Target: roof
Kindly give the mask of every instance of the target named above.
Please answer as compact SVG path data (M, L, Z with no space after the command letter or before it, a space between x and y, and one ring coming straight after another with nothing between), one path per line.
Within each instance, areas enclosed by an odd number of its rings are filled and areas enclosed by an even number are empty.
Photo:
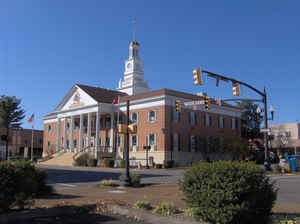
M80 84L74 84L77 86L87 93L90 96L95 100L100 103L112 103L114 99L118 96L127 96L127 94L122 92L111 90L106 89L98 87L94 87Z
M128 100L136 100L151 97L162 95L168 95L191 100L203 100L204 98L203 96L199 96L194 94L182 92L174 90L163 88L164 89L160 89L144 93L128 96L129 95L120 98L120 102L124 102ZM222 106L230 107L233 108L237 109L241 109L242 108L223 102L222 100ZM213 104L217 104L216 103L214 99L211 99L211 103Z

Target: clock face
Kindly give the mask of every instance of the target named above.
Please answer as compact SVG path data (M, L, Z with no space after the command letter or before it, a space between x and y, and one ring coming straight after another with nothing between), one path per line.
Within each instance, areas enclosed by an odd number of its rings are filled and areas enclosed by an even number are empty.
M127 65L127 69L131 69L132 67L132 63L128 63Z

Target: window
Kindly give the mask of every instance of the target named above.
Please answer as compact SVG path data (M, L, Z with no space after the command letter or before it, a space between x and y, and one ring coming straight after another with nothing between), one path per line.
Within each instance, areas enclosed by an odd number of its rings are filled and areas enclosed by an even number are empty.
M47 151L50 150L51 142L49 140L47 143Z
M147 135L146 141L146 145L151 146L152 146L151 149L152 147L154 151L156 151L157 145L157 134L151 134Z
M208 126L212 126L212 116L208 114L206 114L205 117L205 125Z
M28 142L26 139L24 142L25 146L27 146Z
M175 107L172 111L172 120L177 123L180 122L180 112L177 112L175 109Z
M68 121L66 124L66 129L69 130L70 128L70 123Z
M105 120L105 126L106 128L110 128L111 126L111 118L110 117L106 117Z
M148 112L148 120L149 122L153 122L156 121L157 117L157 114L155 110L152 110Z
M69 147L69 141L68 139L66 143L67 147L68 149Z
M110 146L110 137L106 137L105 146Z
M77 145L77 140L73 140L73 147L75 147L76 149Z
M117 144L120 149L120 152L122 152L122 136L118 136L118 140Z
M51 133L52 129L51 125L48 125L47 132L50 133Z
M175 132L172 136L172 140L173 150L176 151L180 151L180 135L176 133Z
M225 120L224 117L220 116L218 122L218 127L220 128L224 128L225 127L224 122L225 124Z
M130 147L131 145L130 150L132 151L133 150L138 151L138 136L135 135L131 135L130 142Z
M77 121L74 122L75 126L74 124L74 129L78 129L79 127L79 122Z
M231 128L233 129L237 129L237 119L233 118L231 120Z
M41 138L39 140L39 144L42 144L43 142Z
M196 136L190 136L189 143L189 151L191 152L195 152L196 150L196 148L197 144L196 139L197 141Z
M138 121L138 113L137 112L133 112L131 115L131 121L132 123L136 123L137 125Z
M190 112L189 115L189 122L191 125L195 125L196 123L196 113L193 111L194 112Z

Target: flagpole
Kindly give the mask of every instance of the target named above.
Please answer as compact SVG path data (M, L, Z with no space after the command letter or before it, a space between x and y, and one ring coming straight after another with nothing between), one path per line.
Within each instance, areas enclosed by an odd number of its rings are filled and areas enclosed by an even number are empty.
M33 143L34 129L34 120L31 122L33 122L32 125L32 133L31 146L31 161L33 161Z
M117 155L119 140L119 132L118 134L119 130L118 132L119 120L119 95L118 98L118 104L117 119L117 129L116 127L117 131L116 136L117 137L117 141L115 142L117 142L116 147L116 155ZM121 145L120 146L121 148Z

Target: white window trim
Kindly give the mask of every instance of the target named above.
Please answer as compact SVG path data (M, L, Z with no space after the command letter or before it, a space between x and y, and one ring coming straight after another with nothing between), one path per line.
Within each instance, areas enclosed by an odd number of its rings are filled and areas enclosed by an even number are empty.
M139 118L139 113L137 112L132 112L130 117L132 121L134 119L132 118L134 113L138 116L137 117L135 124L138 124Z
M157 110L152 110L148 111L148 122L153 123L157 121ZM152 122L150 119L150 112L151 112L154 111L155 115L155 118Z
M236 124L236 120L235 122L236 118L232 118L231 121L231 126L233 130L237 129Z

